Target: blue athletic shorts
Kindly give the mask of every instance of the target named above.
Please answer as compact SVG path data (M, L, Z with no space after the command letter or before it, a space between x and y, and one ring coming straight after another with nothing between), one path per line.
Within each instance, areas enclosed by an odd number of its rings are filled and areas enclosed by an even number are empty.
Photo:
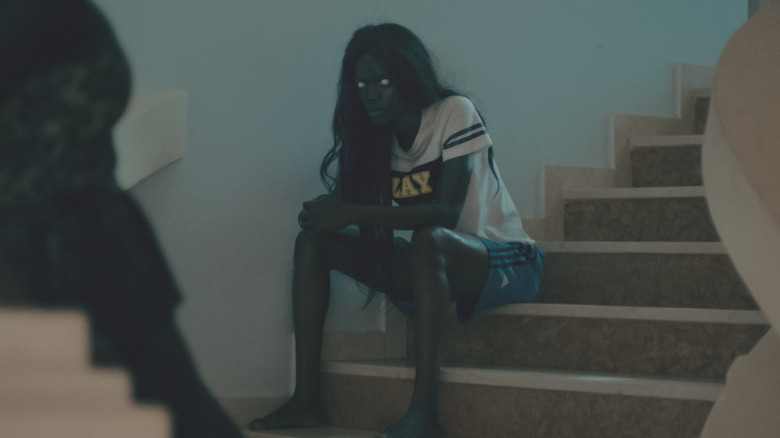
M458 320L462 323L466 323L476 314L481 311L513 303L527 303L532 302L538 293L543 271L543 260L546 254L535 245L516 242L494 242L477 236L483 243L488 251L490 262L490 269L482 291L478 296L469 298L460 296L451 298L456 304ZM408 301L392 300L393 304L408 317L414 318L414 304Z

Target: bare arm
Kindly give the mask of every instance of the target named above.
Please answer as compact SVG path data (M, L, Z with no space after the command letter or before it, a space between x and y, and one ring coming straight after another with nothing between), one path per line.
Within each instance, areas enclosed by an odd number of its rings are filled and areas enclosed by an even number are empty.
M330 197L311 201L304 203L304 208L299 217L301 226L305 230L332 232L349 225L371 226L398 229L416 229L427 226L440 226L452 229L457 225L470 181L473 163L472 155L468 154L444 162L435 201L411 206L389 207L371 205L351 204L342 202L335 197Z

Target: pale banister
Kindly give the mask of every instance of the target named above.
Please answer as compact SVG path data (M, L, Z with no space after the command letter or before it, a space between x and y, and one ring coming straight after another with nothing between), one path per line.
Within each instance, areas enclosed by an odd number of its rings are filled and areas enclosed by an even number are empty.
M780 49L780 4L774 3L750 19L729 41L717 66L710 114L704 144L703 169L706 194L718 232L736 265L759 305L774 327L780 327L780 206Z
M749 19L732 37L721 56L717 67L703 150L703 171L706 196L716 228L735 266L772 327L751 353L737 359L729 371L726 388L711 412L701 438L725 438L729 437L776 438L780 428L780 343L780 209L780 2L774 2Z
M113 131L117 156L116 179L121 188L127 189L171 163L183 157L185 150L187 119L188 94L183 91L168 90L159 92L137 94L133 96L126 112Z
M0 438L35 438L44 437L75 438L105 437L120 438L167 438L171 436L172 421L166 409L160 406L136 404L132 397L132 386L129 374L119 369L98 368L91 366L90 357L89 324L86 315L79 311L57 311L15 308L0 308Z

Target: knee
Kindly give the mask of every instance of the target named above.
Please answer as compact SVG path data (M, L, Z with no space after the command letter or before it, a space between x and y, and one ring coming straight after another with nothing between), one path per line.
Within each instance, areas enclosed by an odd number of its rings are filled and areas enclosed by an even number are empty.
M298 233L295 243L295 258L296 262L307 260L309 261L320 260L323 252L323 238L316 233L304 230Z
M451 231L443 227L433 226L416 230L413 234L412 239L412 257L415 266L420 267L439 269L444 269L446 262L445 252L447 244L450 239Z

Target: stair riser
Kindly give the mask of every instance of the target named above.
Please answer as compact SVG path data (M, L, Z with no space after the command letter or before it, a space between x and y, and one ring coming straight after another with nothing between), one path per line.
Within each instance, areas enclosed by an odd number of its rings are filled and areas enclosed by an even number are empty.
M628 306L702 308L754 310L758 307L726 254L655 254L641 253L615 254L593 253L548 253L545 259L544 275L537 301L547 303L559 303Z
M747 353L767 331L766 326L638 320L507 315L483 315L464 325L452 318L448 321L442 347L442 361L445 365L507 368L550 369L618 374L654 375L668 377L684 377L723 380L730 365L737 356ZM408 337L410 357L414 352L414 332L409 330Z
M544 438L617 438L698 437L713 403L704 401L677 400L561 391L553 391L448 383L441 384L439 405L440 419L448 438L472 438L476 437L507 438L525 437ZM372 430L381 430L401 418L408 406L412 390L412 381L408 380L328 374L323 374L324 400L329 421L333 426Z
M606 199L570 200L565 202L564 225L564 239L568 241L659 242L684 241L689 242L714 242L720 240L711 220L705 198L688 198Z
M633 187L664 187L697 186L703 186L701 162L701 145L696 146L658 147L644 147L636 149L631 152L631 161L632 183Z

